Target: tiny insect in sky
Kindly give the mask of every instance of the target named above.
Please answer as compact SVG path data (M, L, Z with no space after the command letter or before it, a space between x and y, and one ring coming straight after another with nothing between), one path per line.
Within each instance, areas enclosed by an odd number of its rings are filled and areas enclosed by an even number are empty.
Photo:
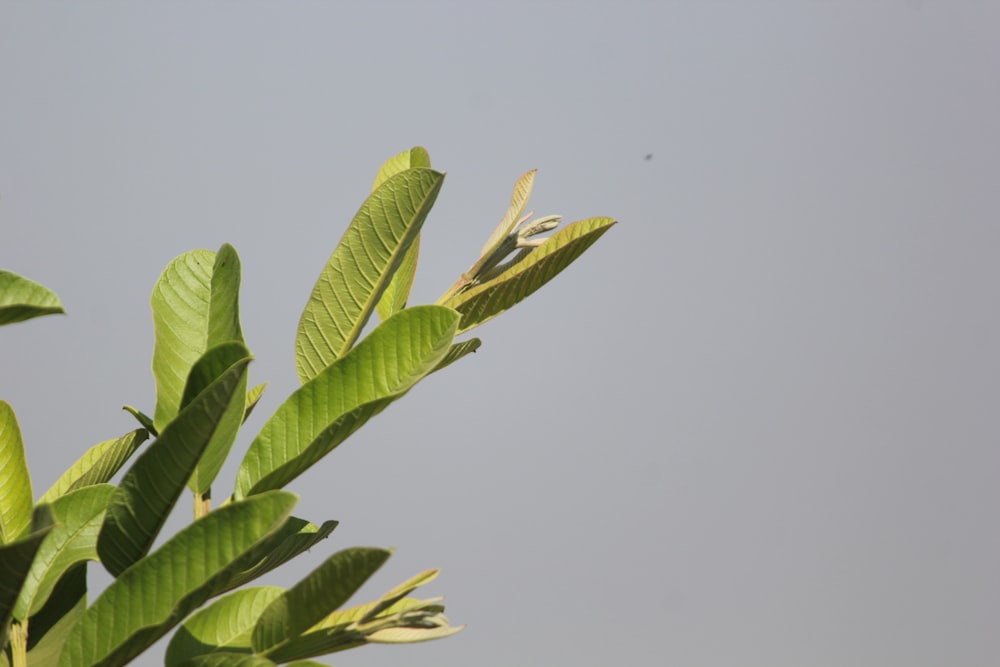
M644 158L646 161L650 161L653 157L653 154L651 153L647 153Z

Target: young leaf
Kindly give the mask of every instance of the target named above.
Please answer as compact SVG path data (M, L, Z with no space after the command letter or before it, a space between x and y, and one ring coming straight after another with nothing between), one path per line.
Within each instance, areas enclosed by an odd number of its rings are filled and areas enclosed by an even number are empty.
M71 491L88 486L105 483L111 479L148 437L149 433L144 429L138 429L119 438L102 442L88 449L39 499L39 503L51 503L57 498Z
M443 613L444 607L438 604L439 600L422 600L394 595L404 584L384 596L381 600L333 612L302 634L284 643L279 647L268 653L269 657L279 662L341 651L363 645L370 642L399 643L406 641L424 641L457 633L465 626L451 627ZM407 638L390 636L389 630L424 630ZM426 577L426 572L406 584L413 584L415 580ZM396 600L385 607L386 599ZM426 581L418 581L414 585L420 585Z
M244 393L239 391L250 359L243 357L185 407L128 471L110 502L98 542L98 550L102 562L111 574L117 576L147 553L183 488L233 401L243 404Z
M259 617L269 604L284 593L285 589L273 586L263 586L241 589L220 598L191 615L174 634L167 647L164 663L166 667L178 667L187 660L197 656L221 652L248 653L252 650L251 633Z
M481 251L481 257L487 257L506 239L518 224L524 214L524 210L532 192L535 175L537 170L530 170L521 176L515 184L509 207L503 218L494 230Z
M270 604L261 615L252 633L252 644L255 652L265 654L304 632L345 603L390 556L391 552L383 549L355 547L341 551L333 555L316 569Z
M14 611L15 618L22 620L39 612L64 573L80 562L97 559L96 542L105 510L115 488L107 483L80 488L57 498L50 505L53 517L57 523L38 550L24 584Z
M420 229L440 190L445 175L425 168L415 168L396 174L380 185L366 200L347 229L317 281L300 320L296 340L296 367L300 380L305 383L346 353L352 347Z
M470 330L515 305L553 278L576 259L617 221L609 218L592 218L572 223L554 234L540 245L531 249L520 261L490 280L444 299L440 304L457 310L462 316L459 333Z
M22 537L27 531L31 523L33 503L30 477L25 457L22 438L14 410L5 401L0 401L0 545L9 544Z
M266 423L249 448L239 469L234 496L238 498L272 488L281 488L335 447L369 418L404 393L437 365L447 352L453 339L458 316L455 312L438 306L419 306L403 310L381 324L355 348L293 393Z
M162 546L120 575L88 609L68 637L58 664L62 667L99 664L111 667L124 664L147 648L192 611L217 594L222 583L229 580L233 572L249 567L255 546L281 527L297 501L297 496L287 492L276 491L222 506L184 528Z
M62 305L56 294L47 288L26 278L5 270L0 270L0 325L24 321L39 316L50 314L64 313Z
M420 240L419 234L404 255L403 260L393 276L389 286L378 301L377 310L380 319L384 320L405 307L412 287L418 260ZM411 168L431 168L430 156L423 147L415 147L391 158L382 166L377 175L372 188L373 192L390 177Z
M245 408L243 416L243 423L247 420L261 398L269 383L265 382L254 387L247 392L247 396L245 404Z
M185 253L171 261L156 283L151 300L155 336L153 370L157 393L154 421L157 430L161 431L179 412L182 396L191 368L208 349L225 342L243 340L239 324L238 295L240 279L240 263L234 249L226 243L217 253L206 250L196 250Z

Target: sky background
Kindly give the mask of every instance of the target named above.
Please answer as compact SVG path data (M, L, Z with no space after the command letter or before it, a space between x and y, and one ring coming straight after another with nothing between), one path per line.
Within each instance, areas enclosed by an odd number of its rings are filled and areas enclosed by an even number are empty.
M267 581L286 586L337 550L354 545L396 546L395 554L356 599L366 602L423 568L443 568L424 595L446 595L451 622L469 627L455 638L416 646L370 646L333 657L336 665L499 665L869 666L994 665L1000 652L1000 451L998 447L1000 223L1000 3L967 1L511 2L314 3L0 3L0 265L56 290L69 313L0 329L0 396L17 410L37 497L89 446L135 427L121 404L154 410L150 292L165 264L184 251L233 243L243 260L242 323L255 358L250 381L271 384L235 448L240 452L296 384L293 341L298 318L317 276L386 157L422 144L448 179L426 224L412 303L433 302L470 263L506 208L514 180L531 167L539 170L530 209L572 220L605 214L621 221L566 272L519 307L478 330L484 348L417 387L291 486L302 497L296 515L342 523L329 539ZM231 491L238 454L215 485L217 499ZM191 506L184 498L168 529L187 522ZM163 642L135 664L161 664Z

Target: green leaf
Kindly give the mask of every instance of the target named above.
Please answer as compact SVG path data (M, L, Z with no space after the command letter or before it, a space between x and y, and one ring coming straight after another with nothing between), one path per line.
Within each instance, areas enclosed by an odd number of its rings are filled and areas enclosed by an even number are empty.
M14 410L5 401L0 401L0 545L11 543L23 536L30 526L33 506L30 476L25 458L22 438Z
M155 337L153 368L157 394L154 424L160 432L178 413L183 393L191 368L208 349L225 342L243 341L239 323L238 294L240 279L240 264L235 251L227 243L216 253L206 250L196 250L185 253L171 261L156 283L151 300Z
M18 597L36 554L46 536L53 528L51 514L48 506L41 505L34 510L29 530L22 538L0 546L0 646L6 646L7 638Z
M97 559L96 542L106 508L115 488L108 483L80 488L56 499L49 505L56 524L38 550L21 591L14 613L15 618L22 620L39 612L63 575L75 565L81 562Z
M60 667L73 667L79 665L103 665L110 667L124 664L144 650L190 613L219 592L219 588L238 571L250 566L255 546L281 527L297 501L295 494L277 491L222 506L184 528L162 546L121 574L92 605L70 633L59 661Z
M243 416L243 423L247 420L261 398L269 383L265 382L254 387L247 392L246 404Z
M35 614L29 618L28 667L46 667L57 663L62 647L72 628L83 614L87 605L87 566L84 561L70 568L59 581L49 597L48 602Z
M364 326L418 233L440 190L445 175L429 169L417 168L397 173L379 186L362 205L319 277L300 320L296 341L296 366L300 380L305 383L346 353L358 339Z
M257 558L251 567L246 570L234 573L232 580L226 584L225 590L230 590L256 579L326 539L339 523L335 521L325 521L320 527L297 517L290 517L283 527L257 547Z
M268 605L284 593L285 589L272 586L241 589L218 599L211 604L201 609L188 618L171 638L166 651L165 662L166 667L176 667L192 657L220 652L252 653L251 633L261 614Z
M64 313L63 307L59 299L54 292L43 286L19 275L5 270L0 270L0 325L19 322L43 315L51 314Z
M250 446L238 472L234 497L242 497L266 489L283 487L334 448L373 415L404 393L437 365L447 352L452 341L458 317L453 311L436 306L419 306L403 310L381 324L355 348L292 394L267 422Z
M412 286L418 261L420 239L419 234L406 252L400 266L394 274L389 286L378 301L377 311L381 320L385 320L406 306ZM423 147L416 147L390 158L379 171L372 188L373 192L390 177L411 168L431 168L430 156Z
M393 176L397 174L412 168L431 168L431 162L429 154L425 148L418 146L399 153L386 161L378 171L372 187L373 192L383 183Z
M158 436L158 432L152 418L151 418L140 410L130 405L125 405L121 408L130 414L139 422L140 426L148 431L155 436Z
M304 632L345 603L390 556L391 552L383 549L354 547L336 553L298 583L270 604L261 615L252 633L252 644L256 653L266 653L275 649Z
M116 439L104 441L88 449L39 499L39 503L51 503L57 498L71 491L93 485L101 484L109 481L128 460L150 434L144 429L138 429Z
M111 574L117 576L146 554L232 402L243 403L244 394L240 389L250 358L244 358L237 362L186 406L128 471L110 502L98 542L98 550L102 562Z
M378 302L377 307L379 318L383 321L389 318L393 314L405 308L407 304L417 268L420 243L419 234L414 240L405 254L399 268L395 271L389 285Z
M194 657L180 664L184 667L276 667L278 664L266 658L254 655L224 652Z
M435 372L439 371L469 354L477 351L483 342L478 338L472 338L455 344L450 347L448 352L437 365L434 369Z
M577 258L616 222L609 218L592 218L572 223L554 234L537 247L528 249L513 265L492 279L456 294L442 301L441 305L453 308L463 315L458 333L470 330L515 305L553 278Z
M390 591L377 601L342 610L336 610L311 627L309 631L290 640L269 653L270 658L280 662L306 657L323 655L360 646L372 641L371 637L378 635L381 641L424 641L453 634L462 630L465 626L451 627L443 613L444 607L438 604L439 600L422 600L405 597L405 593L433 579L437 572L432 570L420 574ZM384 631L393 629L422 629L426 634L414 634L410 640L400 636L394 638Z
M453 635L463 630L465 626L452 626L448 625L447 619L439 616L441 623L424 627L395 627L377 631L367 636L367 640L372 643L414 643L445 638Z
M244 373L235 389L234 400L230 401L188 482L188 487L196 494L205 494L210 488L219 471L224 463L235 440L243 420L246 404L245 399L248 374ZM196 397L235 364L250 355L243 343L232 341L212 347L197 361L190 372L181 403L182 410Z

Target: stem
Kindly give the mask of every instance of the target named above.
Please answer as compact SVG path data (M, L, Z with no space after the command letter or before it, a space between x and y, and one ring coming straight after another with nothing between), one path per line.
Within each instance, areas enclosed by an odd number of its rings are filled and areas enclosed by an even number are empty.
M27 657L28 621L26 618L23 622L13 621L10 633L10 644L12 663L12 667L27 667Z
M196 521L209 513L211 509L211 490L209 489L203 494L195 494L194 505L194 517Z

